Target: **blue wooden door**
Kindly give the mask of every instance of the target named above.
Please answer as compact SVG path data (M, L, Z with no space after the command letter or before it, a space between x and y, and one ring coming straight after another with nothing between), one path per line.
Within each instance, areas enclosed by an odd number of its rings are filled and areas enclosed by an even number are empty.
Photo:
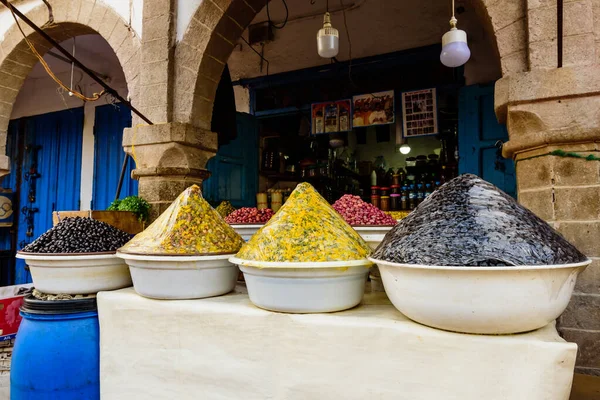
M95 112L94 137L94 171L92 205L92 209L105 211L114 199L125 153L122 147L123 129L132 125L131 111L123 105L115 104L96 107ZM133 159L129 158L121 191L120 198L138 194L138 181L131 179L131 170L135 168Z
M11 174L3 180L3 186L17 193L19 200L19 211L17 235L17 251L52 227L52 212L56 210L80 210L80 184L82 155L83 107L67 110L10 121L9 131L10 139L7 149L8 155L11 159ZM31 282L31 277L22 260L17 260L15 266L14 284L21 284ZM30 210L33 219L27 221L28 210Z
M237 138L226 145L220 147L216 156L209 160L206 167L211 173L211 177L203 183L203 190L204 196L210 203L217 204L223 200L229 200L234 207L252 207L256 205L256 193L258 185L258 140L257 123L253 116L243 113L237 113Z
M489 85L478 85L468 86L461 89L459 101L459 124L458 133L459 155L459 173L473 173L492 183L511 196L516 197L516 178L514 164L512 160L501 158L496 144L500 141L505 142L509 139L505 125L499 124L494 111L494 84Z

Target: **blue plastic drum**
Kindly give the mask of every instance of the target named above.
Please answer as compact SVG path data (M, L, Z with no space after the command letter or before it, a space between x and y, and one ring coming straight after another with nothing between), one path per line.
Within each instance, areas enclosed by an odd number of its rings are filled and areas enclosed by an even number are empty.
M11 364L11 400L100 400L99 373L99 324L95 297L74 300L46 301L39 300L31 296L27 296L21 309L22 320L16 337Z

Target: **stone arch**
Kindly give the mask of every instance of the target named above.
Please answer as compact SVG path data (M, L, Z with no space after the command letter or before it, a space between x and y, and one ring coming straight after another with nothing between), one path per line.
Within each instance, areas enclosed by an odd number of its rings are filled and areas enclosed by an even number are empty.
M136 87L140 56L140 41L122 18L110 7L99 1L89 0L71 0L69 1L51 1L54 21L50 25L48 8L42 3L24 14L56 41L60 42L83 34L99 34L107 41L114 51L123 69L130 97L135 100ZM14 21L6 32L0 48L0 176L5 175L9 172L9 158L5 155L6 147L7 129L12 109L18 94L27 76L38 60L29 48ZM52 46L23 22L19 20L22 29L41 55L45 54Z
M265 4L265 0L204 0L196 11L175 51L175 92L173 108L175 121L192 124L203 129L210 130L213 102L222 71L239 37ZM464 0L473 6L493 37L493 43L497 48L503 75L527 71L527 30L526 19L527 9L526 0Z

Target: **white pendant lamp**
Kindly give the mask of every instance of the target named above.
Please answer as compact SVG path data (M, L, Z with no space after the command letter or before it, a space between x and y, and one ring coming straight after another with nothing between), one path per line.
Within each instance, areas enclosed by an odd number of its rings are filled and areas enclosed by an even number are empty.
M469 59L471 54L467 42L467 35L465 31L457 29L457 20L454 15L454 0L452 0L452 16L450 20L451 29L442 36L442 50L440 56L440 60L442 64L448 67L458 67L464 65Z
M337 56L339 52L339 33L337 29L332 27L331 23L331 19L330 15L328 11L328 0L327 3L327 10L324 16L324 21L323 28L318 31L317 36L317 42L318 52L319 56L330 59Z
M399 150L401 154L406 155L410 153L411 149L411 147L407 144L405 143L400 146Z

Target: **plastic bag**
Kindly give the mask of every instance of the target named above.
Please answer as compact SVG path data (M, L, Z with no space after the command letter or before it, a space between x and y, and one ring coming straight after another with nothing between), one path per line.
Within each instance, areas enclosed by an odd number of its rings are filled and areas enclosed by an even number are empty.
M452 180L433 193L386 235L374 253L373 258L390 262L439 266L501 266L565 264L586 261L586 257L545 222L493 185L471 174L466 174Z
M202 196L200 189L197 185L193 185L180 194L167 210L154 222L125 245L118 251L126 253L150 255L203 255L234 254L242 247L243 240L208 203Z
M301 183L296 188L282 207L265 226L260 229L242 248L236 257L241 259L268 262L314 262L363 260L370 254L370 248L362 238L358 235L314 188L309 183Z

